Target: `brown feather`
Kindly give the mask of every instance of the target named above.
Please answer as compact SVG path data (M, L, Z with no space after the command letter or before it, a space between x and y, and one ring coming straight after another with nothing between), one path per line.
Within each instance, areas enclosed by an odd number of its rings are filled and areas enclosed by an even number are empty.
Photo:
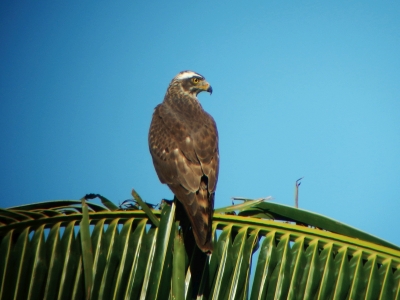
M218 177L219 164L218 141L218 133L214 119L203 110L195 95L189 92L191 87L189 79L177 80L177 76L171 82L163 102L155 108L149 132L149 147L155 169L161 182L167 184L180 202L182 203L191 224L197 245L204 252L212 252L212 217L214 206L214 198Z

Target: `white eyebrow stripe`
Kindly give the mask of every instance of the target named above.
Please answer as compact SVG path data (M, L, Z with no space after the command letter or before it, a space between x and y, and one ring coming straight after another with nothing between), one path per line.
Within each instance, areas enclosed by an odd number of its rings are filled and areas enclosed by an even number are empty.
M175 79L180 80L190 78L194 76L198 76L199 77L204 78L203 76L199 74L192 71L184 71L180 73L175 77Z

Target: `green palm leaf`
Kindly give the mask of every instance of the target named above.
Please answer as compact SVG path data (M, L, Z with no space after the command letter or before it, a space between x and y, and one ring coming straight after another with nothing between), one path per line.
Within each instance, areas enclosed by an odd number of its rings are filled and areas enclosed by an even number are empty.
M190 231L180 227L179 221L175 219L175 206L164 205L161 211L150 209L142 200L138 206L146 206L146 210L122 210L100 195L93 195L101 198L105 206L83 201L55 201L38 203L0 210L0 299L194 299L305 299L400 299L400 251L398 247L371 235L317 214L259 200L246 202L240 205L219 209L214 215L213 225L214 237L214 253L208 257L196 248Z

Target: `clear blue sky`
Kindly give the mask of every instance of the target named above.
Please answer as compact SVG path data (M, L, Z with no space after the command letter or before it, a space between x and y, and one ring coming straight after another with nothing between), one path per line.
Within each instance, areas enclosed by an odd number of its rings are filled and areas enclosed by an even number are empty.
M253 198L274 196L276 203L292 205L295 179L305 176L300 187L300 207L335 219L400 245L400 1L394 1L256 1L252 2L236 1L161 1L157 2L133 1L0 1L0 169L0 207L57 199L78 199L87 193L99 193L117 203L130 197L133 186L145 200L154 203L173 196L168 188L160 184L153 167L147 144L147 134L154 107L162 101L169 82L180 71L189 69L204 75L213 87L213 95L201 94L199 98L204 107L215 119L219 130L221 166L215 207L230 205L232 195Z

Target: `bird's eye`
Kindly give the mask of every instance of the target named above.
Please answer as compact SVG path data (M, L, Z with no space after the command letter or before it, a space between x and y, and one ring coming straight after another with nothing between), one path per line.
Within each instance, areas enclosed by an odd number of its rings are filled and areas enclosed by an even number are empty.
M192 83L197 84L199 81L199 79L195 77L193 78L192 79Z

